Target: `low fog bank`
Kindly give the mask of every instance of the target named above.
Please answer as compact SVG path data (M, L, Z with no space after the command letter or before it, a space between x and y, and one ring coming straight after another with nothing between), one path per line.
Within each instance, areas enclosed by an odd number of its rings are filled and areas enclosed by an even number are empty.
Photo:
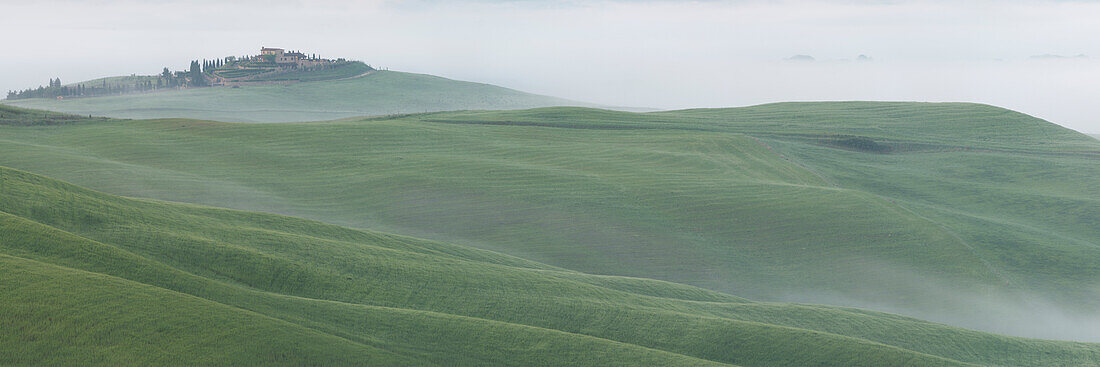
M597 65L590 69L551 71L529 75L519 70L508 70L509 76L477 75L489 81L517 87L538 93L565 96L574 99L609 105L645 106L666 109L706 107L730 107L789 101L837 101L850 100L984 103L1023 112L1081 132L1100 134L1100 105L1092 101L1100 91L1100 58L1032 59L924 62L874 59L862 61L854 54L850 58L820 59L813 61L774 60L677 63L671 62L661 69L620 68L616 73L600 72L614 65ZM555 81L574 80L576 85L555 85Z
M897 314L959 327L1022 337L1088 342L1100 342L1100 303L1060 301L1032 292L995 290L991 287L978 285L962 288L961 283L931 278L896 266L875 266L865 269L862 279L853 279L854 283L888 284L901 293L906 293L905 299L888 295L876 294L854 290L850 292L831 292L818 289L784 293L777 301L845 306ZM1100 300L1100 283L1086 287L1091 295L1080 299Z
M907 305L885 301L879 302L853 298L839 293L826 293L814 291L788 295L782 301L852 307L903 315L925 320L970 329L1023 337L1086 342L1100 342L1100 308L1094 312L1082 311L1052 303L1037 295L997 295L981 296L962 291L954 292L943 288L936 294L943 303L943 311L919 310Z

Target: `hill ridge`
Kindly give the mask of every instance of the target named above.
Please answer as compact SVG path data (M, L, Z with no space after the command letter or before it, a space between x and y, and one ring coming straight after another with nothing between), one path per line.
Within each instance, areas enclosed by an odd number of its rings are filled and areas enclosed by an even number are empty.
M0 127L0 164L45 174L111 193L294 215L336 224L483 248L579 272L663 279L765 300L837 304L887 310L951 324L1022 335L1098 340L1091 321L1097 307L1090 285L1100 276L1092 264L1100 255L1088 239L1097 235L1096 158L1099 142L1030 117L972 105L906 104L850 103L823 109L820 104L789 104L718 111L635 113L568 108L509 111L459 111L310 123L236 124L169 119L150 121L109 121L53 127ZM927 144L913 147L897 144L886 154L859 144L839 145L834 136L862 136L881 146L899 140ZM532 122L556 126L639 125L647 129L559 129L535 126L501 125L500 121ZM938 225L910 216L899 205L943 225L973 247L965 248ZM1035 320L1036 324L1006 324L1002 320ZM439 124L438 119L466 121L472 124ZM805 185L845 189L812 190ZM994 277L985 262L1002 274Z
M565 105L594 105L559 98L538 95L483 83L460 81L431 75L381 70L360 77L318 81L305 81L289 84L240 86L239 88L211 87L156 92L59 100L41 98L6 100L2 104L63 112L120 118L193 118L206 120L242 122L285 122L329 120L352 117L417 112L468 109L510 109Z
M95 256L88 256L97 253L109 256L113 253L124 254L117 252L128 246L149 246L142 235L132 236L156 228L157 233L169 233L179 230L185 230L192 236L215 236L210 239L217 239L221 235L213 235L222 229L207 226L201 222L194 222L207 229L203 233L190 231L180 225L209 215L219 223L250 223L254 221L262 226L273 226L286 230L297 228L293 231L321 231L313 233L328 236L341 236L343 231L326 224L269 214L250 213L191 205L181 205L157 201L124 199L105 194L85 190L37 175L0 167L0 202L4 203L5 212L2 216L11 219L0 219L0 228L4 228L5 233L13 234L0 241L0 253L6 256L17 256L39 262L46 260L52 263L71 264L90 269L113 269L109 272L123 272L130 275L126 279L137 277L133 282L141 279L167 281L170 288L183 286L187 293L206 299L213 297L215 302L221 303L217 299L234 303L239 307L243 305L249 310L262 313L280 319L289 318L303 323L305 327L325 333L336 333L340 335L353 336L352 342L362 343L367 340L353 327L344 327L339 325L356 325L360 323L345 324L337 311L346 312L362 308L354 313L359 316L345 315L362 320L390 320L391 325L402 325L402 330L409 328L409 322L419 319L429 323L424 325L437 325L435 320L472 326L479 323L475 320L483 317L463 313L439 312L448 309L437 306L417 306L412 309L388 306L374 301L366 304L360 302L348 303L338 297L304 297L293 291L289 293L275 292L267 286L247 285L247 281L236 281L229 283L217 280L206 280L200 274L196 274L167 277L158 274L163 271L174 272L184 270L169 266L168 267L137 265L149 261L156 261L148 256L185 259L189 256L182 252L188 247L205 243L211 245L203 245L207 266L217 266L222 276L231 279L246 275L254 267L245 262L235 264L222 262L217 242L207 242L198 238L190 239L182 238L185 242L164 237L163 241L169 247L142 255L133 253L105 262L109 257ZM883 344L881 336L877 337L880 341L851 337L840 334L834 334L836 330L829 332L783 325L783 323L767 323L751 320L758 315L769 315L787 317L809 311L859 320L869 321L874 320L871 325L847 324L849 332L863 328L873 330L883 327L893 328L898 327L908 330L914 326L934 329L939 338L961 338L954 341L974 346L976 342L989 343L985 339L999 343L1009 343L1027 345L1013 353L998 355L977 355L971 354L966 358L988 361L983 363L998 364L992 361L1008 358L1019 362L1038 349L1030 348L1055 348L1066 363L1081 361L1085 358L1099 358L1100 348L1092 344L1040 341L983 334L919 321L911 319L859 310L850 310L817 306L769 304L746 301L733 297L721 303L691 301L682 302L676 299L662 298L653 298L642 303L633 303L632 298L611 297L614 293L599 292L599 301L589 301L577 294L570 288L563 288L559 293L573 294L558 301L555 297L544 298L538 303L533 303L527 306L537 308L516 319L520 314L513 316L502 314L487 319L485 327L493 329L508 328L505 324L521 321L518 325L522 329L507 329L511 330L523 330L528 327L542 328L562 321L555 321L548 324L536 320L547 316L541 316L531 319L535 315L546 315L554 318L577 314L571 311L556 317L557 312L546 312L560 305L579 303L594 306L610 302L626 302L634 305L626 308L616 308L621 315L608 319L601 316L591 318L601 313L592 314L584 319L603 320L595 323L581 321L587 327L571 330L576 326L563 329L551 326L552 332L563 332L562 337L551 336L556 334L545 334L547 338L558 341L553 343L563 342L569 338L565 334L574 334L584 337L577 341L582 341L589 337L608 340L615 343L625 343L622 345L637 354L641 349L630 349L629 344L652 350L657 354L647 353L643 356L636 354L629 359L613 359L622 362L629 360L637 362L637 358L658 358L648 360L654 362L659 360L680 365L698 364L703 361L694 358L747 366L780 363L792 363L794 358L810 358L826 365L858 365L866 362L874 365L882 363L896 364L888 361L904 362L916 365L940 364L959 365L964 364L942 357L889 344ZM692 347L684 341L669 344L659 338L652 339L644 334L629 336L625 334L609 333L599 325L629 315L633 317L659 317L651 320L657 323L655 331L690 320L694 326L686 326L698 330L720 330L724 328L732 328L739 331L730 336L725 333L714 334L706 338L688 338L694 342L717 343L734 342L748 349L719 351L704 346ZM412 357L435 363L442 361L436 352L426 352L422 349L424 345L413 349L396 339L385 341L385 335L390 335L398 329L389 332L371 333L375 342L367 344L395 353L406 355L414 350L421 350L411 354ZM241 242L233 246L243 248L252 248L257 251L269 252L276 250L265 256L295 256L290 252L273 248L263 251L263 243L267 241L251 233L236 237ZM579 277L593 277L573 272L561 272L553 270L528 270L507 266L485 268L478 265L479 271L498 269L506 273L519 271L513 275L528 274L536 279L544 276L539 274L558 273L554 276ZM319 242L311 244L301 240L284 241L278 241L290 247L307 246L312 253L311 258L329 258L329 251L335 250L344 246L333 247ZM15 224L28 219L11 214L12 211L19 213L37 213L32 216L48 218L55 223L49 225L35 222L29 226ZM742 337L728 338L744 334L765 338L781 338L794 337L789 342L760 344L756 343L742 344L751 341ZM48 234L59 229L48 229L60 225L63 231L68 227L84 234L72 234L68 240ZM404 268L399 263L395 263L393 268L379 268L393 270L373 271L374 277L388 280L387 272ZM766 345L780 346L784 349L793 348L786 352L775 353L758 350ZM939 342L918 347L920 349L946 351ZM130 213L135 210L144 214L141 219L144 224L132 222ZM537 288L552 284L541 281L531 282L524 281L524 286ZM807 322L819 329L823 327L822 320L830 320L826 318L821 320L806 319L802 322ZM506 294L513 293L518 296L520 288L503 287L498 289ZM421 316L414 317L410 314L403 316L408 312L422 314L426 312L434 316L425 319ZM752 311L738 315L740 311L734 312L741 305L749 307ZM648 283L652 286L666 287L675 285L662 282ZM87 235L104 238L106 243L86 238ZM126 269L145 269L146 275L141 275ZM621 324L621 321L613 321L611 325L647 325L634 323ZM677 359L673 355L660 354L665 352L677 355L687 356L688 359ZM125 228L125 231L113 231L103 232L107 228ZM383 312L386 316L378 315L365 318L360 318L376 312ZM533 290L534 294L554 294L541 290ZM430 292L425 297L432 297L434 290L429 289L418 292ZM597 365L602 365L610 360L597 359ZM818 347L806 349L798 345L817 345ZM448 266L443 262L432 267L444 266L438 269L444 269ZM524 352L514 357L533 357ZM355 247L362 251L374 251L366 247ZM671 324L665 325L665 321L658 321L669 317ZM26 196L25 192L35 192L37 196ZM0 359L5 355L4 348L0 348ZM465 290L458 293L473 291L472 288L460 288ZM861 359L848 359L857 354ZM89 243L93 247L82 247L84 243ZM897 339L886 338L896 344ZM383 322L375 327L386 327ZM133 262L124 258L131 258L139 262ZM65 240L71 245L61 245ZM512 299L514 297L506 297L499 300ZM511 310L509 306L499 310ZM482 361L498 361L494 359L486 359ZM391 311L380 310L381 308L392 309ZM383 252L378 255L388 258ZM704 342L711 338L718 338L708 342ZM456 319L450 315L462 316ZM647 282L643 278L636 281ZM638 311L628 311L634 307ZM150 284L150 287L163 288ZM347 233L357 232L349 229ZM682 337L688 334L676 334ZM0 271L0 278L5 275ZM462 317L472 318L467 321ZM306 259L301 257L297 262ZM635 298L641 301L646 298ZM44 232L34 228L42 228ZM679 333L672 330L666 332ZM114 242L118 245L108 245ZM194 284L184 286L189 282ZM786 346L782 346L787 343L793 343ZM383 237L378 240L386 241ZM512 342L517 341L509 337ZM830 344L816 344L826 342ZM546 305L552 308L545 309ZM911 341L916 339L906 338ZM387 297L379 294L382 298Z

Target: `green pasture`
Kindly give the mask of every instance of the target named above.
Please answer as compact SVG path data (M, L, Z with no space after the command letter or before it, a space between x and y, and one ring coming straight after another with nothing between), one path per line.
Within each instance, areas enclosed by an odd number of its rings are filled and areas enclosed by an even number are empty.
M813 305L757 302L699 288L640 278L591 275L478 249L283 216L121 197L90 190L19 170L0 168L0 309L0 365L323 365L714 366L885 366L1081 366L1100 362L1100 345L1000 336L866 310Z
M240 124L174 119L88 122L54 126L0 126L0 164L54 177L109 193L299 216L354 228L378 230L496 251L566 269L589 273L661 279L763 300L825 303L875 308L980 329L1020 335L1094 340L1100 272L1100 164L1100 141L1020 113L984 105L852 102L775 104L742 108L633 113L581 108L443 112L314 123ZM1061 319L1043 320L1046 310Z

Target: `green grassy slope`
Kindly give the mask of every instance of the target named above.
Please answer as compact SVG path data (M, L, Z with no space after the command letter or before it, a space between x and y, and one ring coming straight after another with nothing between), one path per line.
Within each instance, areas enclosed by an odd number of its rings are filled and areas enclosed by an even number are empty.
M17 108L9 106L0 105L0 125L15 126L43 126L69 124L103 122L110 120L107 118L88 116L82 116L55 112Z
M996 107L968 104L868 103L792 103L732 109L674 111L642 114L575 108L435 113L362 120L296 124L230 124L178 120L130 121L51 127L0 127L0 164L54 176L113 193L289 214L360 228L369 228L485 248L565 268L593 273L659 278L767 300L823 301L889 310L1000 332L1095 340L1100 250L1098 141L1038 119Z
M327 120L358 116L434 111L476 109L509 109L586 104L550 97L526 93L486 84L458 81L427 75L388 71L377 71L363 77L347 79L276 85L248 86L237 88L202 88L116 96L59 100L49 99L27 99L2 102L15 106L78 114L124 118L152 118L175 117L222 121L251 122L278 122Z
M350 63L335 65L323 70L296 70L287 72L270 74L257 77L249 80L253 81L318 81L353 78L375 70L362 62L350 62Z
M118 76L106 77L72 83L66 83L65 86L71 87L75 87L79 85L83 85L87 87L102 87L106 82L106 85L112 88L125 87L133 87L135 84L149 82L155 84L159 77L155 75L131 75L129 76Z
M0 167L0 311L0 364L63 365L73 363L107 365L252 365L256 363L298 365L699 365L929 366L934 365L1080 365L1100 362L1100 345L1036 340L986 334L887 314L835 307L754 302L697 288L651 280L588 275L481 250L373 232L366 232L283 216L123 198L95 192L17 170Z
M294 366L319 363L329 365L416 365L422 362L287 322L203 299L102 274L86 272L12 256L0 254L0 292L5 298L1 301L0 362L9 365L282 365Z

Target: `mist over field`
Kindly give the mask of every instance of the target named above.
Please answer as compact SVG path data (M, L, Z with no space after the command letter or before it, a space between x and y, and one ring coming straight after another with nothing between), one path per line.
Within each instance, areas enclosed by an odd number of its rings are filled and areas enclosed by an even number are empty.
M718 330L697 335L700 358L750 334L713 323L719 314L755 327L766 320L785 333L802 326L781 323L793 308L824 320L789 340L835 332L844 340L867 337L874 348L896 345L868 337L909 338L874 328L898 322L919 331L993 340L971 329L1014 336L986 351L1031 353L1024 337L1100 343L1100 297L1097 258L1097 141L1028 117L1033 116L1100 139L1100 1L683 1L659 0L549 1L59 0L0 4L0 31L10 55L0 59L0 92L35 87L56 76L69 83L101 77L185 69L190 60L255 54L262 45L364 62L377 70L329 81L309 99L301 97L320 82L186 89L173 96L204 95L227 104L216 108L260 117L158 116L165 111L118 97L25 99L0 108L27 121L0 127L0 170L12 183L0 202L25 206L22 217L0 210L0 225L85 236L88 244L150 249L168 265L180 247L194 252L186 265L217 275L194 283L222 281L218 265L258 284L283 276L243 306L285 304L303 320L318 314L296 305L313 295L335 309L393 289L392 302L340 315L377 311L382 324L400 307L505 323L530 317L516 335L560 329L568 334L634 328L646 351L703 326ZM261 251L226 255L208 269L206 255L238 240L272 252L316 240L269 266L270 273L252 273L243 265ZM146 115L109 116L153 121L119 121L30 103L107 106L110 99ZM975 104L832 103L634 114L564 104L636 111L734 107L798 101L971 102ZM441 335L402 323L380 339L411 330L427 333L391 343L416 346ZM338 100L380 102L376 114L324 105ZM374 336L336 317L325 321L335 335ZM250 237L224 224L227 217L256 232L275 221L288 227ZM833 310L833 305L893 313L952 326L914 324L864 310ZM253 124L220 123L301 121L292 108L324 115L321 123ZM238 299L196 285L193 291L220 307ZM365 243L377 247L378 259L345 260ZM45 204L10 187L58 191ZM68 213L73 195L88 196L87 213ZM515 304L493 304L500 283L516 297ZM422 96L428 90L440 94L388 103L382 95ZM302 286L274 302L264 298L286 286ZM129 211L125 218L94 205L101 201ZM250 214L194 207L190 203L266 213ZM1087 358L1100 358L1100 352L1066 342ZM163 240L162 226L191 248ZM322 280L332 289L312 288L299 279ZM699 324L677 323L688 309ZM971 348L936 339L932 347ZM185 209L194 223L172 222ZM438 352L442 361L468 345ZM128 199L124 196L182 202L188 205ZM439 109L400 110L422 102ZM0 252L0 263L24 261ZM225 97L246 90L262 97ZM592 294L555 294L573 287ZM394 283L369 289L378 278ZM602 343L621 336L595 335Z
M939 309L918 309L892 299L882 299L878 302L866 302L867 297L860 299L840 293L811 289L788 293L778 299L789 302L824 304L862 308L899 314L949 325L1004 334L1046 339L1067 340L1086 342L1100 342L1100 314L1087 306L1066 302L1061 302L1044 295L1018 291L1009 293L1001 291L976 292L962 289L951 282L927 276L898 265L872 261L861 262L861 271L865 273L864 278L855 278L852 282L889 282L905 288L913 297L937 300L940 304ZM1090 287L1096 296L1100 299L1100 280ZM967 311L982 310L976 315Z
M967 101L992 104L1031 114L1080 131L1100 133L1100 106L1091 101L1100 91L1100 44L1095 41L1100 2L1020 0L1013 2L979 1L692 1L447 1L255 1L235 2L205 1L52 1L5 4L0 16L0 31L13 36L4 41L11 54L0 61L0 69L20 71L0 73L0 90L21 89L40 85L53 76L71 82L103 76L158 72L162 67L183 68L190 59L251 53L262 45L307 50L325 55L361 59L374 66L495 84L526 91L599 104L667 109L742 106L776 101L835 100ZM795 55L811 56L814 61L785 61Z

